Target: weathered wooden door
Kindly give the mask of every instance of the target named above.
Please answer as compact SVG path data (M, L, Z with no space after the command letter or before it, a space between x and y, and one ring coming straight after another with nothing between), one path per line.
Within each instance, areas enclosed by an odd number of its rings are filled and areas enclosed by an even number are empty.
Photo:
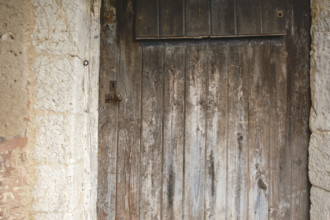
M262 220L269 219L302 220L309 219L309 185L307 173L307 155L309 135L308 120L310 105L309 70L309 0L287 0L285 12L285 36L273 37L217 38L169 40L149 40L137 41L134 36L134 10L136 6L132 0L103 0L102 13L100 90L99 131L98 215L99 219L197 219L239 219ZM110 81L117 81L116 92L122 96L122 102L105 103ZM260 1L245 2L246 8Z

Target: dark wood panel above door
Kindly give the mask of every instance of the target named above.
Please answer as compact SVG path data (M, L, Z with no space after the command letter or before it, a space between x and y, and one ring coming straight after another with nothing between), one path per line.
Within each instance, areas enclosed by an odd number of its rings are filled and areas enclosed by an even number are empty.
M285 35L286 5L284 0L212 0L136 0L135 7L136 11L135 22L135 38L139 40L148 39L204 38L235 37Z

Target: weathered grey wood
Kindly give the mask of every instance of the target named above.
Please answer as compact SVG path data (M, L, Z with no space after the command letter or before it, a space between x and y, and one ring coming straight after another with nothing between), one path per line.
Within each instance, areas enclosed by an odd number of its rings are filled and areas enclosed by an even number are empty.
M250 85L249 114L249 174L250 178L249 187L249 204L248 211L249 219L263 220L268 219L269 169L268 171L269 155L269 121L270 99L268 63L270 41L260 40L261 41L253 40L249 46L251 51L250 58L249 71L251 80Z
M255 35L262 32L261 31L262 22L261 19L262 18L261 5L260 0L235 0L236 2L236 11L237 27L237 31L238 35L248 36L251 35Z
M229 41L222 41L209 42L209 51L208 55L209 59L208 64L208 91L207 126L207 140L206 163L205 167L206 171L205 186L205 219L224 219L226 211L227 179L227 124L228 112L227 110L228 74L230 67L231 60L229 55L230 51Z
M262 33L265 34L285 34L286 31L285 28L286 13L287 13L285 5L286 0L262 0L261 3L261 9L262 15L261 19L262 27Z
M117 129L118 107L117 105L110 105L105 103L105 97L108 92L109 94L109 84L110 80L115 80L119 71L119 46L117 43L117 26L113 23L107 23L103 18L101 21L101 48L100 61L99 106L99 143L98 154L107 156L99 157L98 164L98 196L97 209L98 219L103 220L114 220L116 211L116 163L117 157L115 156L117 153ZM105 10L116 10L116 6L115 1L103 1L104 8L103 6L102 9L101 14L105 13Z
M291 181L291 219L309 219L309 186L310 188L308 177L306 170L308 170L308 142L310 134L308 123L308 118L311 111L306 108L311 106L309 71L309 55L310 47L305 45L310 45L310 36L309 32L310 22L310 18L309 14L310 10L310 1L304 1L292 0L289 6L290 10L289 21L289 30L293 30L288 34L287 41L287 48L288 54L287 67L289 75L288 76L288 108L289 114L287 119L290 123L288 141L288 145L291 149L291 166L292 170Z
M287 71L285 67L287 56L283 40L279 39L271 39L270 58L270 66L269 70L271 83L270 84L270 97L271 101L270 116L270 147L269 170L270 174L269 197L269 219L274 220L286 218L281 214L286 212L284 211L289 208L290 202L289 203L290 194L283 189L287 188L290 184L283 178L283 174L286 174L290 179L291 169L288 169L282 161L287 157L283 154L286 150L286 135L287 131L286 127L287 107Z
M159 45L143 46L143 63L142 86L142 131L140 171L140 219L161 219L162 189L162 150L163 142L162 138L163 102L163 81L164 47Z
M135 3L135 37L138 39L142 38L145 39L149 39L158 38L159 36L159 9L158 0L136 0ZM131 10L133 10L133 6L133 5L129 6L132 7Z
M98 218L103 219L301 219L308 219L309 199L309 188L307 175L308 119L310 106L308 65L309 23L305 22L309 7L309 3L293 0L287 3L287 25L289 31L285 37L250 39L234 39L220 40L216 39L169 42L148 42L138 43L134 40L133 27L134 13L133 0L117 1L116 19L101 36L102 40L101 68L100 77L99 165ZM120 104L104 104L104 96L108 91L108 82L116 78L118 85L118 93L124 97ZM264 7L266 3L260 2L260 7ZM142 55L142 45L146 53ZM219 3L212 1L212 6Z
M204 219L204 191L205 169L205 155L206 133L206 129L207 81L207 56L207 46L205 41L200 43L191 43L187 45L186 60L186 96L185 101L186 105L185 110L185 153L184 158L185 162L184 177L184 219Z
M163 178L162 182L163 188L162 211L162 219L174 220L177 219L182 219L183 209L182 203L183 195L183 183L184 131L184 96L185 74L185 43L180 43L176 44L170 44L166 45L165 52L164 75L164 126L164 130L163 138L164 142L163 157Z
M141 132L140 128L141 124L141 85L142 63L142 49L137 43L133 42L133 26L132 11L133 0L122 0L118 5L118 22L123 25L123 28L119 28L120 41L120 73L117 77L117 87L119 93L123 98L122 102L118 103L119 107L118 122L118 148L117 155L112 154L111 157L117 157L117 174L116 219L139 219L139 209L140 193L139 189L140 183L140 150Z
M185 25L186 29L186 36L195 37L202 37L209 36L210 34L210 1L200 0L186 0L186 19L185 17L186 23Z
M184 12L185 8L184 1L176 0L159 0L159 24L160 38L167 37L172 37L176 38L178 37L182 37L185 35L185 31L184 27L185 23L185 19Z
M233 41L231 45L229 53L230 54L229 58L230 62L228 64L229 69L228 74L228 104L227 127L228 131L227 142L227 193L226 219L247 219L247 199L248 195L247 188L249 174L248 173L248 120L249 96L248 92L249 88L249 78L247 70L249 66L246 59L249 55L244 50L244 46L248 41Z
M236 10L235 1L231 0L211 0L211 36L233 36L237 34L236 19Z

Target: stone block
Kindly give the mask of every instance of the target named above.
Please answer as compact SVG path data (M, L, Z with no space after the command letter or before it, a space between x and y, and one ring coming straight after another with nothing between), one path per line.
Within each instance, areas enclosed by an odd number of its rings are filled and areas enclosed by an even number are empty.
M72 115L49 115L45 116L37 117L34 122L36 127L35 142L35 148L33 152L34 157L39 164L59 164L66 165L75 163L83 157L83 152L81 146L83 145L82 140L82 136L81 132L83 132L84 128L82 124L84 121L82 116L78 115L70 114Z
M311 31L312 40L311 63L311 79L312 101L313 108L311 112L310 123L312 131L321 130L325 130L330 131L330 76L329 78L330 70L330 15L330 6L329 1L325 0L321 0L315 1L312 1L312 15L313 19Z
M330 205L329 200L330 196L330 192L324 190L319 188L313 187L312 186L311 193L311 204L310 219L313 220L329 220L330 218Z
M78 81L78 77L79 73L76 72L75 65L75 60L79 58L55 57L39 56L34 63L34 67L36 71L36 84L35 88L36 98L36 104L33 106L37 109L52 111L57 112L74 112L75 106L75 100L81 98L76 96L79 82Z
M309 177L312 184L330 191L330 132L316 133L314 132L311 136L309 150ZM330 206L330 199L329 204Z
M45 52L51 54L61 54L78 55L78 47L72 36L73 30L70 30L69 22L71 23L70 17L75 15L74 7L71 8L66 5L64 6L69 8L64 8L63 0L59 1L53 0L32 0L31 2L35 8L34 13L35 17L35 21L33 33L32 37L33 39L33 45L37 53L38 52ZM76 1L71 1L71 5L79 4Z
M83 189L82 191L83 175L83 166L82 162L73 165L67 166L46 166L48 165L39 166L35 168L37 179L36 183L33 187L32 191L34 198L34 202L32 208L34 212L57 213L73 213L77 208L82 201Z

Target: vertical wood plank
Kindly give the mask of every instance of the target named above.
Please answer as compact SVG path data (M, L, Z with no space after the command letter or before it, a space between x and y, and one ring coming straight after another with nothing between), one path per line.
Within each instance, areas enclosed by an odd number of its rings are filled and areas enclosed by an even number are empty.
M291 157L286 155L287 145L286 147L287 128L286 124L287 110L287 74L286 65L287 53L285 49L285 45L283 39L271 39L270 66L270 75L271 79L270 90L271 97L270 120L270 152L269 165L270 177L269 200L269 219L273 220L282 219L289 219L285 216L286 210L290 209L290 183L291 169L286 166L292 164L287 162Z
M159 15L160 36L161 38L172 37L183 37L185 32L184 27L185 18L184 13L184 1L176 0L159 0L159 5L160 3L159 10L160 8Z
M151 39L158 38L159 36L159 21L158 0L136 0L135 3L135 36L137 39L142 38L147 39Z
M228 55L230 54L229 45L229 41L217 41L213 43L209 42L209 51L208 55L209 59L208 64L208 100L207 123L207 150L206 154L205 203L205 219L224 219L226 211L226 196L227 165L226 157L227 155L227 104L228 100L227 97L228 87L227 83L228 77L230 59Z
M260 0L236 0L236 11L237 27L237 31L238 35L252 35L261 33L262 22L261 24L262 13L260 5Z
M251 90L249 103L249 174L250 178L249 191L249 219L264 220L268 219L268 206L269 176L268 172L269 152L269 116L270 100L268 63L269 51L269 41L264 41L253 40L249 46L250 53L246 55L250 57L250 67L250 86Z
M262 19L262 34L285 34L286 30L285 29L285 25L286 13L287 13L285 5L285 0L263 0L261 1Z
M164 78L164 131L163 138L164 142L163 169L163 192L162 219L174 220L178 219L182 219L183 209L182 205L183 193L183 165L184 123L184 96L185 74L185 46L184 42L179 44L168 44L165 49Z
M249 82L249 76L248 72L244 72L248 69L248 63L246 59L246 54L244 47L247 41L233 41L230 51L228 79L228 116L227 127L228 131L227 144L228 151L227 156L227 202L226 215L227 219L247 219L247 214L248 178L248 154L249 150L248 145L248 112L249 104L248 100Z
M237 34L236 31L236 10L235 1L229 0L211 0L211 35L214 36L232 36Z
M112 156L117 154L117 126L118 106L116 105L105 103L105 98L109 91L109 84L110 80L116 80L119 69L119 46L117 42L117 25L114 23L106 23L103 16L101 16L101 39L100 44L101 48L100 61L99 99L99 146L98 151L99 155L98 160L98 196L97 207L98 219L104 220L102 219L115 220L116 202L116 156ZM115 1L103 1L101 14L105 13L105 10L116 11L116 6Z
M186 0L186 35L190 37L202 37L209 36L210 32L210 1L202 0Z
M309 191L310 185L308 178L308 148L310 135L308 118L309 118L311 102L310 93L309 55L310 49L310 34L309 30L310 24L310 1L305 1L291 0L289 5L290 13L288 21L290 22L288 28L292 31L288 34L287 41L288 58L287 63L288 73L288 106L289 116L288 120L290 123L288 139L288 143L291 148L291 167L292 171L291 178L291 219L309 219Z
M145 220L150 219L161 219L162 171L162 134L163 98L163 69L164 47L157 45L143 46L143 63L142 86L142 131L140 171L141 184L140 189L140 218Z
M184 195L184 219L204 219L204 190L205 168L206 117L207 72L205 71L207 67L207 46L205 42L201 42L196 44L190 42L187 46L186 59L186 96L185 101L186 105L185 112L185 157L184 184L185 188Z
M120 55L120 73L117 78L117 86L118 92L122 95L123 99L119 104L118 125L118 141L117 162L117 172L116 219L139 219L139 177L140 155L140 142L141 138L140 134L141 118L141 84L142 62L142 50L140 46L133 41L133 7L133 0L118 1L118 21L121 28L119 29L121 50ZM112 153L112 157L116 156Z

